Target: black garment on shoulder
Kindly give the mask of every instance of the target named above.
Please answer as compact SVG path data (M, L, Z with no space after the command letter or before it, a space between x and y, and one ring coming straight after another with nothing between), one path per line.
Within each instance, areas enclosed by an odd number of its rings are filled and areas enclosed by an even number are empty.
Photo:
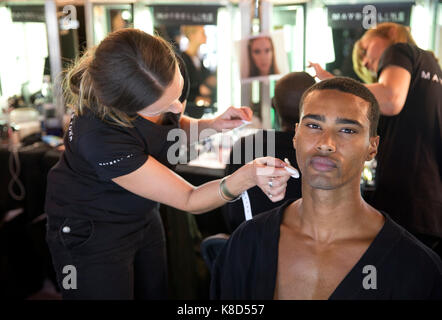
M62 217L90 219L98 221L121 222L127 222L145 219L146 214L158 203L134 194L114 183L111 179L131 173L139 168L152 156L158 161L169 168L174 168L167 160L167 152L169 148L176 141L167 141L167 136L170 130L179 127L179 116L168 112L163 118L163 124L159 125L141 117L137 117L133 123L133 127L124 127L99 119L89 111L80 116L72 116L69 128L64 138L65 150L57 164L53 167L48 175L48 182L46 198L46 211L49 215Z
M388 212L394 220L412 232L430 235L442 238L442 72L432 53L423 50L413 45L402 43L391 46L385 50L379 63L378 76L387 66L394 65L405 69L411 74L411 80L405 104L401 112L395 116L381 116L379 128L380 142L377 158L378 162L376 173L376 188L371 203L375 208Z
M437 255L403 228L397 224L384 212L385 224L361 258L338 286L329 298L331 300L363 300L414 299L442 299L442 262ZM273 299L277 273L280 226L285 208L292 203L288 201L284 205L262 214L242 224L233 234L218 256L212 269L211 292L211 299L221 299L268 300ZM364 267L369 265L376 267L377 289L364 289L363 280L367 273L363 273Z

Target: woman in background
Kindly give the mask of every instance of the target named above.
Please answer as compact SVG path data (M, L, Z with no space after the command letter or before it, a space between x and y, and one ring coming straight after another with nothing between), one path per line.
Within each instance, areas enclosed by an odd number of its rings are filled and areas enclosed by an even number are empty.
M216 77L205 67L198 54L201 46L206 43L207 39L203 25L187 25L181 27L182 32L189 41L187 49L183 52L181 54L186 66L189 75L190 83L190 88L188 100L187 102L199 106L210 106L216 97Z

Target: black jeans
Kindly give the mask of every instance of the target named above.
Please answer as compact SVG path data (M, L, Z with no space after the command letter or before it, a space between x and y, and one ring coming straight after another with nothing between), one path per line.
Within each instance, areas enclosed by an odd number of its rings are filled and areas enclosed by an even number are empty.
M62 292L63 299L167 299L167 268L165 238L162 222L157 208L147 214L146 220L128 224L100 222L85 219L69 218L61 218L48 214L47 233L47 241L51 254L59 286Z

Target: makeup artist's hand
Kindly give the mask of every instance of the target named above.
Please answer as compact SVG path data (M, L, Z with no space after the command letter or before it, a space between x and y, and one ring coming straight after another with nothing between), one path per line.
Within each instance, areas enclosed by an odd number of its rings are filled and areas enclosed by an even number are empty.
M212 128L219 132L225 129L233 129L243 124L243 120L246 121L251 121L252 119L253 112L250 108L245 106L238 108L231 106L224 113L213 119L212 118L212 123L211 128Z
M267 196L273 203L284 199L287 185L287 182L291 175L285 168L287 164L279 159L271 157L261 157L263 158L258 158L248 164L251 168L252 173L250 178L254 179L254 184L258 186Z
M334 76L334 75L323 69L318 63L314 63L309 61L309 66L308 64L307 68L314 68L315 72L316 73L314 77L316 77L320 80L324 80L326 79L333 78Z

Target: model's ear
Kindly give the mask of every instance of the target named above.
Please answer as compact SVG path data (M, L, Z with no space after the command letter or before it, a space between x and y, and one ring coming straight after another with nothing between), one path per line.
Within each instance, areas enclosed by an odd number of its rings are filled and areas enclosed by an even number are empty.
M296 135L298 128L299 123L296 123L295 126L295 133L293 139L293 147L296 149L295 145L296 141Z
M366 161L370 161L374 159L377 153L380 137L378 136L374 136L376 137L370 137L370 143L367 156L366 159Z

